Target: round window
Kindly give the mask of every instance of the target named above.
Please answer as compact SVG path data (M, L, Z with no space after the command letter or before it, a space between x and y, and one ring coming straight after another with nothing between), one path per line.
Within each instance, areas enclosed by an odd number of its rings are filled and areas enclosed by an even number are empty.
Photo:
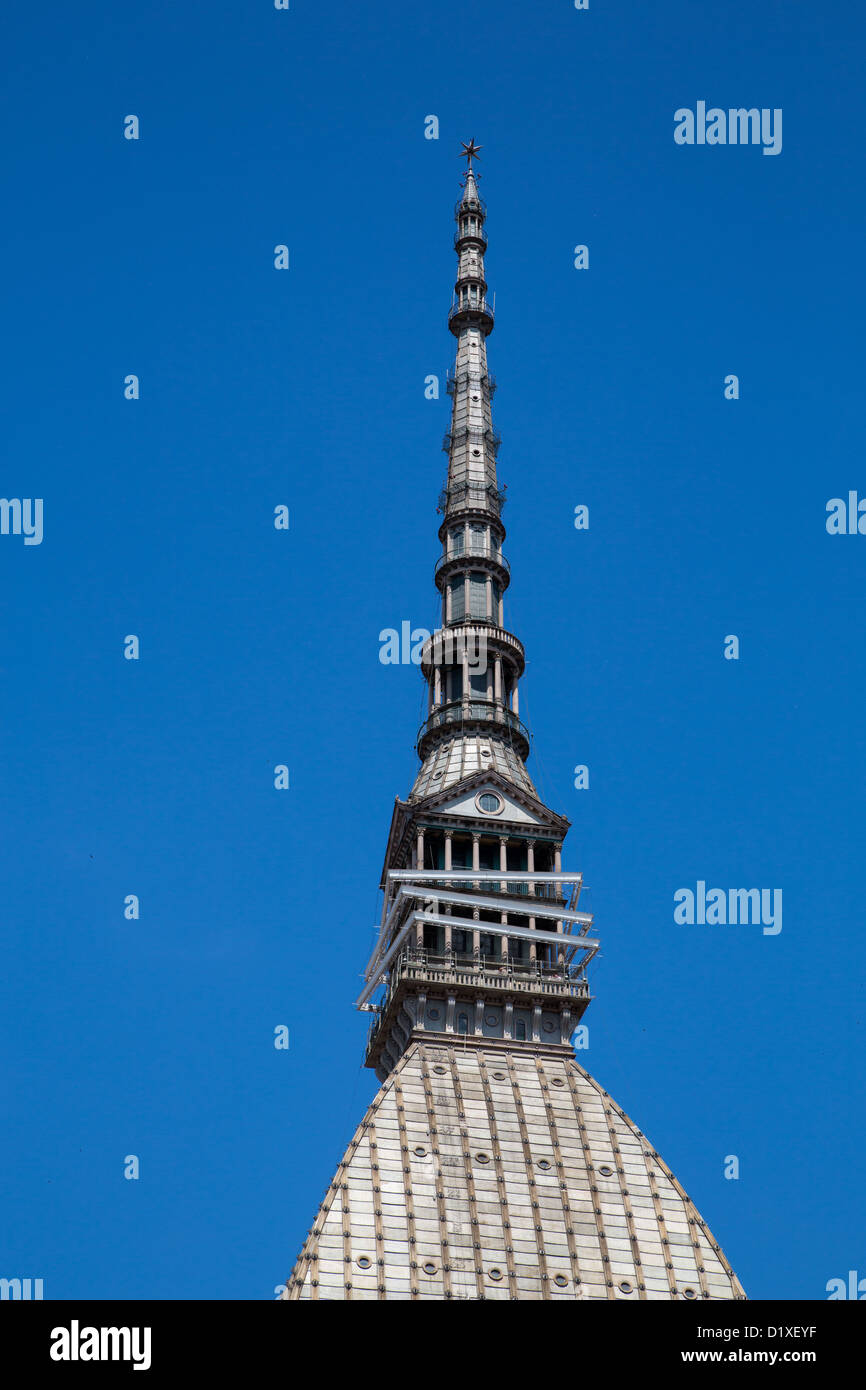
M489 1277L495 1281L500 1281L503 1276L501 1269L497 1268L492 1268L489 1272Z
M371 1260L365 1256L361 1256L356 1260L358 1267L365 1270L371 1268Z
M568 1282L567 1277L561 1274L557 1274L554 1278L554 1282L557 1286L562 1287L566 1287Z
M478 809L487 814L496 814L503 808L503 799L494 793L486 792L480 794L477 798L476 803Z

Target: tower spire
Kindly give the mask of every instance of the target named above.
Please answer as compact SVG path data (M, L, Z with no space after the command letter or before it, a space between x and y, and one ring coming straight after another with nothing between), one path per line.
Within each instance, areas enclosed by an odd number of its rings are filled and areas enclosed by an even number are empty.
M407 800L395 802L382 876L383 914L357 1006L372 1015L365 1060L383 1083L344 1153L285 1291L286 1300L565 1299L742 1298L743 1290L699 1214L643 1134L577 1061L570 1039L591 999L585 969L600 945L590 934L592 916L579 910L582 875L563 870L561 850L570 822L541 802L525 768L530 738L519 717L518 684L524 668L523 645L504 625L503 596L509 581L493 425L486 345L494 320L485 278L486 214L472 166L479 147L464 143L467 170L456 212L458 267L449 325L457 340L447 450L449 459L435 580L442 601L442 625L421 653L430 704L416 745L423 763Z

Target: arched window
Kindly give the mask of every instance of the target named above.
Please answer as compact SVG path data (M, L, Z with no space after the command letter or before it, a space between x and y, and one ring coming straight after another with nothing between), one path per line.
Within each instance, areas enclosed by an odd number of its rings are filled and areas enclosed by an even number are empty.
M525 1021L519 1019L515 1021L515 1040L526 1040L526 1026Z
M468 1016L465 1012L461 1012L458 1016L457 1025L457 1032L464 1035L468 1034L469 1029Z

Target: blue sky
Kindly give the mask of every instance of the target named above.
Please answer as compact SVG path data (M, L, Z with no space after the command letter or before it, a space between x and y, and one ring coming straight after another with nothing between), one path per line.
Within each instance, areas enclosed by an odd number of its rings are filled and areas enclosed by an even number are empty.
M865 486L862 409L864 17L854 5L631 3L397 3L200 3L69 6L54 2L6 15L1 111L4 176L3 497L45 499L43 544L0 535L4 1130L0 1275L44 1278L46 1298L268 1298L288 1273L339 1158L377 1083L361 1064L367 1020L351 1008L378 914L377 886L393 801L411 786L423 688L416 669L378 663L380 629L436 625L433 567L449 402L424 399L424 378L451 365L452 206L459 192L459 141L479 140L498 324L489 344L513 580L505 615L528 649L520 709L535 734L531 769L544 798L573 821L564 860L583 870L601 941L584 1063L649 1136L690 1193L752 1297L824 1298L827 1280L865 1267L862 1182L864 537L826 534L826 501ZM783 109L784 150L675 145L674 111L698 103ZM696 884L783 889L784 930L675 925L673 893ZM291 790L273 789L275 764L289 765ZM590 270L573 269L575 244L590 246ZM141 660L123 660L128 633L140 636ZM722 658L728 633L740 636L740 661ZM590 530L573 529L576 504L590 506ZM290 531L273 530L276 505L290 507ZM141 377L139 401L122 396L127 373ZM125 895L140 896L140 920L124 920ZM125 1155L140 1157L140 1180L123 1179ZM273 269L277 243L290 247L291 269ZM740 400L723 399L726 374L740 377ZM590 790L572 786L577 763L590 766ZM128 113L142 122L137 143L122 138ZM440 140L424 140L426 115L439 116ZM287 1053L272 1046L277 1025L291 1029ZM722 1176L728 1154L740 1158L738 1181Z

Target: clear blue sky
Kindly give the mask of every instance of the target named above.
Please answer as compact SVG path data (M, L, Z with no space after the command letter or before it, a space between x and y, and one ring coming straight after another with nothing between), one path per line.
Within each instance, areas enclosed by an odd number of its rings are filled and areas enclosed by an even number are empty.
M446 372L459 140L480 141L498 325L489 343L513 579L506 615L529 652L521 705L536 738L531 770L547 802L573 820L565 862L583 870L604 951L594 970L587 1066L657 1145L721 1242L751 1296L824 1298L827 1279L866 1269L862 1187L865 537L828 537L826 500L865 486L862 355L866 20L854 3L639 4L441 0L435 5L264 0L72 5L51 2L5 15L2 109L4 318L2 496L45 499L43 544L0 535L2 730L3 1110L0 1276L43 1277L46 1297L268 1298L285 1277L376 1081L361 1065L367 1020L350 1008L369 946L391 805L412 783L422 690L417 670L378 663L381 628L435 625L434 561L448 399L424 400L424 376ZM673 112L697 104L783 108L783 152L675 145ZM675 925L673 893L702 879L712 886L783 888L784 930ZM291 790L273 790L274 764L290 766ZM292 509L288 534L271 526L278 503ZM126 374L140 375L141 400L123 400ZM574 244L589 244L590 270L573 269ZM291 270L273 269L275 244L290 246ZM574 531L575 504L590 506L590 531ZM727 633L740 636L740 661L722 659ZM128 633L141 637L141 660L122 659ZM140 896L141 920L124 920L124 896ZM590 766L590 790L573 789L576 763ZM123 1179L125 1155L139 1155L140 1181ZM740 400L723 399L726 374L740 376ZM422 138L427 114L440 117L439 142ZM140 116L140 141L122 138L129 113ZM722 1177L727 1154L740 1157L739 1181ZM273 1049L278 1024L290 1027L290 1051Z

